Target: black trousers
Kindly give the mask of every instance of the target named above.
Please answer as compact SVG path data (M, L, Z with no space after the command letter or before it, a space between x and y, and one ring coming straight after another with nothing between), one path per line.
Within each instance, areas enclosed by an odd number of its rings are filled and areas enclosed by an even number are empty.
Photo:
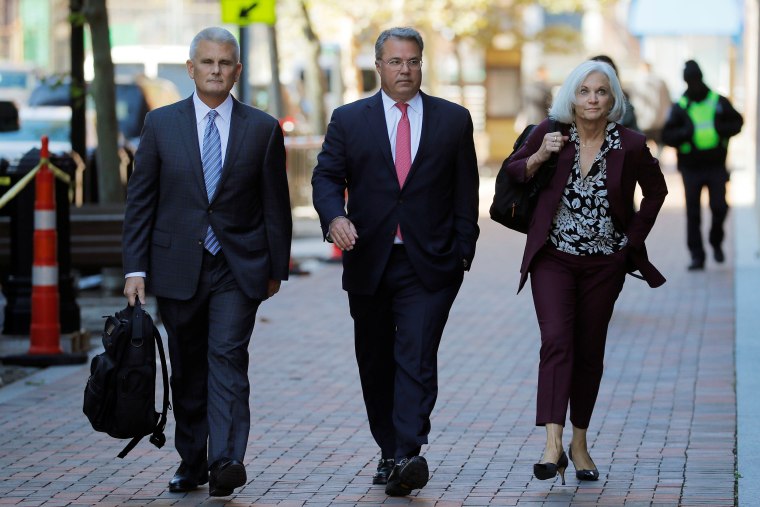
M712 217L709 233L709 243L714 248L720 248L724 238L724 232L723 225L728 212L728 205L726 201L726 184L728 180L728 173L725 167L719 167L695 168L684 168L681 172L684 184L687 215L687 243L692 259L696 261L704 261L705 257L701 229L701 196L703 188L707 186L709 197L709 205Z
M422 284L416 274L403 246L395 246L377 292L372 295L347 294L355 329L355 348L364 399L371 432L380 449L383 458L400 458L419 454L421 445L426 444L430 426L430 415L437 399L437 352L450 309L461 285L461 277L458 283L437 291L429 291Z

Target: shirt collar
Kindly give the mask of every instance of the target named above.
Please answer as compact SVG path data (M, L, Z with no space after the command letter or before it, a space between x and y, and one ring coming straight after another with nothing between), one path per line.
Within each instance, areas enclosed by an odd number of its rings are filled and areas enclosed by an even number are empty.
M413 98L406 102L412 110L416 113L420 113L422 109L422 100L421 95L418 91L417 93ZM383 102L384 110L386 113L392 109L395 106L396 102L391 98L381 89L381 94Z
M199 99L197 93L193 93L193 100L196 118L196 123L199 123L205 119L211 108ZM233 103L232 97L229 93L224 102L214 109L217 111L219 117L223 120L229 123L231 118Z

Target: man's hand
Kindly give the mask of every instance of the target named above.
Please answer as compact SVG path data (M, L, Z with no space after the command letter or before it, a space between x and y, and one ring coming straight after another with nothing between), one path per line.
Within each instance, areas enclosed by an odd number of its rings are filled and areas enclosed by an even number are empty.
M347 217L338 217L331 222L329 228L329 234L334 244L344 251L349 251L353 249L358 238L357 232L352 222Z
M143 277L137 276L127 277L125 281L124 294L128 300L129 306L135 306L135 299L137 296L142 304L145 304L145 281Z
M279 290L281 285L281 281L279 280L269 280L268 284L267 297L268 298L269 298L276 294Z

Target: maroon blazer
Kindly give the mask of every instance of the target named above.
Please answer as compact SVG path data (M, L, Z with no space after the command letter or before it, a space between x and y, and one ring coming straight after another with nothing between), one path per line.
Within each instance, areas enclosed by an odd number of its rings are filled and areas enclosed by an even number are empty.
M657 159L652 156L646 144L645 136L618 124L622 150L608 150L606 155L607 165L607 185L610 210L614 222L628 238L628 253L629 272L638 270L651 287L658 287L665 283L665 278L649 261L644 243L667 196L667 187ZM534 257L547 242L553 218L572 169L575 155L575 144L567 142L560 152L556 171L548 186L541 191L533 218L529 226L521 269L521 275L518 292L524 287ZM516 152L505 169L515 181L523 182L528 158L539 149L544 136L548 132L549 124L545 119L533 130L523 146ZM642 190L643 198L637 211L634 205L634 193L637 182ZM566 127L562 134L568 135Z

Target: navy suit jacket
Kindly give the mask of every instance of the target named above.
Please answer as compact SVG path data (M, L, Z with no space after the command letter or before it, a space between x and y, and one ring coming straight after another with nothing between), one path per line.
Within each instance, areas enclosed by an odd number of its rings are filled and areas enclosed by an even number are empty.
M657 159L652 156L646 144L645 136L618 124L622 150L608 150L606 157L607 183L608 197L613 221L628 238L628 251L629 271L638 270L651 287L659 287L666 280L648 259L644 241L651 230L667 194L667 187ZM547 187L540 193L532 221L529 226L521 269L521 276L518 291L522 288L527 278L532 260L546 243L554 216L574 163L575 145L567 141L559 155L556 172ZM543 120L531 133L523 146L516 152L507 165L508 174L516 181L524 181L528 158L540 148L543 138L549 129L549 120ZM634 193L637 184L641 187L643 197L638 210L634 206Z
M207 226L211 225L222 247L222 252L239 287L250 298L266 300L268 280L287 280L292 232L292 222L285 164L283 135L277 120L265 113L233 99L230 131L222 174L213 199L209 202L204 180L192 95L187 99L152 111L147 116L135 158L135 168L129 182L123 236L123 264L125 273L146 271L148 288L157 296L183 300L191 298L195 293L200 274Z
M327 234L330 221L339 216L346 215L357 228L358 239L354 249L343 253L343 289L358 294L373 294L377 288L391 252L396 229L399 224L410 261L424 286L430 290L437 290L461 281L464 272L471 264L479 231L477 223L479 175L473 140L473 125L469 112L459 105L421 93L423 104L423 118L420 144L404 186L400 188L393 160L381 94L339 107L333 113L312 178L314 205L319 215L323 231Z

